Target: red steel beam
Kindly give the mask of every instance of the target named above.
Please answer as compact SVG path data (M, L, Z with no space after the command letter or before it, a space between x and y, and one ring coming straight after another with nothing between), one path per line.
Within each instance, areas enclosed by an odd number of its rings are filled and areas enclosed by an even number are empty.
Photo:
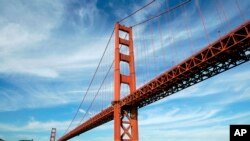
M124 107L133 105L139 108L143 107L147 105L179 91L216 75L250 60L250 21L248 21L237 28L206 47L188 58L169 70L160 75L135 91L134 93L127 96L121 99L121 106ZM112 106L110 106L71 131L66 134L57 141L65 141L110 121L113 120L113 116L114 110Z
M236 66L242 63L249 61L249 54L245 54L250 52L249 47L250 49L250 21L248 21L237 28L206 47L188 58L164 73L155 78L137 90L134 95L129 95L122 99L121 105L138 105L139 108L147 105L183 89L213 76L224 71ZM188 80L188 78L193 78L195 79ZM214 72L210 74L209 72Z

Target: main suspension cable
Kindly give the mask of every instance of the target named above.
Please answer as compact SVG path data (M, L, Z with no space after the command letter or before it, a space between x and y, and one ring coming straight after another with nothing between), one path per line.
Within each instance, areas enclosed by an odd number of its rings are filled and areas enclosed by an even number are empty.
M96 98L100 91L100 90L102 87L105 81L106 80L109 73L114 63L114 61L113 61L108 70L108 71L105 76L101 83L100 87L98 88L97 92L94 97L87 109L84 115L78 125L82 124L81 123L89 112L89 111L93 104Z
M73 122L76 118L77 114L78 114L81 107L87 95L90 88L91 87L95 77L98 71L102 61L106 52L112 37L114 33L114 28L113 30L108 41L104 51L98 64L96 69L95 70L94 75L92 77L87 89L81 102L78 107L76 112L74 116L66 130L64 134L66 134L71 126ZM133 27L142 24L155 18L160 16L177 8L191 1L192 0L188 0L186 1L181 3L177 5L176 6L169 9L144 21L136 24L131 27ZM118 21L119 22L121 22L135 14L141 10L147 7L152 4L156 0L152 0L152 1L135 11L129 15ZM93 100L88 109L92 106L93 102L98 94L99 93L99 89ZM112 69L113 62L109 69L107 74L110 72L111 67ZM103 81L102 82L101 87L104 82L107 76L108 75L106 75ZM86 111L85 115L87 113Z
M114 33L114 29L115 31L114 27L113 30L110 36L104 51L98 64L96 69L95 70L94 75L92 77L87 89L81 102L79 105L79 107L78 107L76 112L74 116L66 130L64 134L66 134L72 124L76 117L79 112L80 109L85 99L92 84L99 68L102 61L106 52L112 37Z
M187 0L177 5L162 12L147 19L141 22L135 24L130 27L133 27L143 24L156 18L162 16L162 15L172 11L190 2L191 2L191 0Z
M156 1L154 0L152 0L152 1L140 8L133 12L127 16L118 21L119 23L132 16L141 10L147 7L153 3L154 2Z
M114 59L112 62L112 63L109 68L107 73L106 73L104 78L101 83L101 84L96 93L94 97L86 111L83 117L79 123L80 126L81 123L89 112L89 111L93 104L96 98L99 93L99 92L102 87L104 83L107 78L108 75L111 70L112 67L114 63ZM127 36L127 34L126 34L124 38L128 37ZM120 49L121 47L123 45L120 45Z

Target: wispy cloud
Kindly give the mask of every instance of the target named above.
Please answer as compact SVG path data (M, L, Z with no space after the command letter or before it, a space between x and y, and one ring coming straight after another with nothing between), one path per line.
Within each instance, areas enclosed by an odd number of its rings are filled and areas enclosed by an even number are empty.
M145 140L149 140L153 137L158 140L164 140L167 138L173 140L185 140L188 138L191 140L199 140L202 138L210 140L209 136L216 131L213 139L216 140L226 139L229 137L228 133L230 124L241 124L248 123L250 120L245 120L250 114L249 112L245 112L235 111L229 115L225 114L226 110L222 107L209 107L195 106L184 102L185 106L175 105L176 108L168 108L161 106L151 108L147 108L141 111L139 119L140 131L140 135L141 139Z
M39 121L32 119L34 120L29 120L28 122L23 125L17 125L4 123L0 123L0 131L6 133L0 137L5 140L25 139L31 139L44 141L49 139L48 138L50 137L50 133L52 128L56 128L57 130L57 139L59 134L60 135L65 132L67 125L71 122L69 121L44 121L46 122Z
M221 123L238 123L241 119L249 116L250 115L249 111L248 113L236 113L233 115L221 116L220 113L221 113L223 109L218 110L212 109L198 109L190 107L187 106L185 110L179 110L178 114L173 112L174 111L169 110L159 111L154 114L153 114L146 116L144 112L140 114L142 114L142 116L145 116L144 119L140 120L139 124L143 127L151 126L150 127L150 128L157 129L162 129L166 130L167 129L176 130L184 128L191 128L215 126ZM158 125L163 125L163 124L167 126L160 126Z
M25 125L21 126L14 125L10 124L0 123L0 129L1 131L10 132L18 132L16 131L23 132L41 132L50 131L51 129L56 127L57 128L62 131L66 129L66 126L64 126L69 124L69 121L48 121L44 122L33 120L29 120Z
M13 48L18 49L24 49L21 47L27 47L30 45L38 42L48 38L52 29L56 27L59 21L59 19L62 13L62 6L60 3L48 1L38 2L40 1L32 2L33 3L25 2L23 3L19 1L18 2L10 1L2 1L1 8L2 9L1 14L0 20L1 19L0 38L1 43L0 44L0 49L2 50L9 51L7 50L13 51ZM42 6L49 5L49 6L43 8Z
M0 72L4 73L8 73L29 74L41 77L55 78L59 76L61 72L72 70L85 69L92 68L96 67L95 63L99 58L101 52L100 53L96 52L98 54L93 56L89 56L86 54L90 54L90 53L92 49L87 50L89 49L84 48L75 53L72 53L48 56L40 57L35 57L31 56L21 57L20 55L14 56L14 53L12 57L5 58L5 60L0 66ZM93 48L99 48L101 42L98 43L94 45L93 44L89 44L87 45Z
M133 1L116 1L104 2L100 0L88 1L84 0L62 1L55 1L46 0L42 1L0 1L0 8L0 106L0 114L8 113L12 114L35 110L39 112L46 108L49 113L51 109L61 110L70 105L75 105L81 101L104 49L113 26L116 21L134 11L151 0L137 2ZM249 115L249 112L239 111L233 115L226 109L236 103L243 103L249 100L249 71L243 71L250 68L246 65L238 68L238 70L222 74L191 87L167 98L145 107L147 111L140 110L139 119L141 139L145 140L163 134L155 140L163 140L167 139L177 140L173 134L181 136L179 140L184 140L183 136L195 140L209 136L208 132L218 130L214 137L223 140L228 140L222 136L226 134L226 123L245 121ZM161 24L163 44L159 41L158 18L150 23L134 28L135 50L141 46L138 42L143 36L148 50L136 50L136 67L139 66L137 78L137 83L141 85L159 73L156 67L160 67L161 71L166 71L165 65L170 67L171 61L162 61L161 58L174 59L176 64L189 55L184 48L190 40L187 35L187 30L184 25L185 15L179 9L170 14L170 19L166 15L161 18ZM0 133L2 137L13 136L10 140L29 137L28 135L36 136L35 140L48 140L51 127L57 127L60 136L69 124L68 117L58 115L60 121L50 120L49 116L43 121L32 118L28 120L19 119L22 125L15 125L11 123L0 122ZM112 101L113 97L113 73L109 78L106 85L103 89L105 93L97 98L91 109L87 111L89 105L98 90L100 82L107 70L106 66L113 61L114 38L112 38L108 51L100 68L87 97L80 108L76 119L82 119L83 114L87 114L86 119L92 116ZM187 7L187 23L191 24L189 28L193 34L192 38L195 42L195 51L208 44L203 38L204 33L194 5L190 3ZM165 1L156 0L155 4L124 23L129 25L143 20L166 8ZM216 4L209 0L213 4L201 1L207 27L212 37L216 38L215 31L225 24L219 25L211 13L211 7ZM102 138L94 136L94 140L112 140L113 122L95 129ZM237 9L232 9L232 0L224 4L228 13L228 20L233 23L232 28L239 24L239 20L232 21L238 17ZM152 55L156 54L160 55L164 49L172 49L172 47L178 50L179 56L170 51L160 56L157 63L153 62ZM249 14L249 2L244 0L241 4L242 11ZM93 136L91 132L76 138L76 140L89 139ZM154 49L151 45L151 29L154 35ZM147 68L144 58L148 59L151 66ZM192 132L200 131L200 135L191 135ZM72 128L80 121L74 121ZM62 112L71 114L72 110ZM144 77L147 72L150 77ZM248 19L250 15L244 14ZM187 131L187 127L193 128ZM122 94L127 92L123 89ZM176 2L171 1L171 5Z
M189 140L196 141L200 141L201 139L205 141L212 141L210 140L216 141L225 140L229 140L228 129L229 128L225 127L218 126L216 127L211 127L196 129L172 130L165 131L165 130L156 129L152 130L148 129L142 129L141 133L142 135L140 138L141 140L150 141L152 137L156 140L165 140L167 139L173 141L182 141ZM212 136L211 137L211 132L214 135Z
M103 49L107 39L99 36L98 33L96 35L99 41L98 42L87 42L95 39L87 36L90 31L86 31L82 29L78 29L82 32L71 36L84 36L88 38L82 40L78 37L74 39L68 39L62 36L62 39L58 38L53 32L58 32L62 25L64 16L66 12L71 12L64 9L63 3L47 1L40 2L36 1L37 2L27 3L15 2L15 4L8 2L3 2L5 6L2 10L7 14L1 16L2 21L0 31L0 50L1 58L0 72L10 74L8 73L29 74L41 77L48 77L55 78L59 76L61 71L65 71L78 69L91 68L97 61ZM87 5L83 4L79 7L79 11L75 13L75 18L83 21L73 21L76 23L82 23L77 27L82 28L87 27L86 29L93 29L93 23L97 23L99 12L95 5L95 1L93 1ZM91 22L88 28L86 25L86 21ZM89 56L94 50L96 54ZM45 11L42 5L51 5L45 7ZM60 42L69 42L73 42L72 44ZM38 17L40 22L36 22ZM34 12L30 12L33 8ZM71 47L73 51L69 51ZM31 9L27 8L29 5ZM16 5L14 7L10 5Z

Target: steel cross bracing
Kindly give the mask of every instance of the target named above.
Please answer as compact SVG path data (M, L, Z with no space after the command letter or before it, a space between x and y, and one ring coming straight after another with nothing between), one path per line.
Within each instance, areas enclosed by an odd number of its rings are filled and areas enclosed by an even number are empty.
M184 89L216 75L250 60L250 21L248 21L237 28L206 47L169 70L160 75L135 91L134 93L127 96L120 100L121 108L125 108L129 106L135 106L139 108L143 107L147 105ZM103 124L112 120L113 120L114 108L110 106L71 131L58 140L60 141L64 141L69 139Z

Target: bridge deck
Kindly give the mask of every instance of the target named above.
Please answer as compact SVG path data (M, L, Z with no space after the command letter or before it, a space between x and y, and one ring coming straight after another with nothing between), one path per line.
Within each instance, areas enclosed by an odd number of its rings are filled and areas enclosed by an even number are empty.
M206 47L198 52L177 65L169 70L160 75L143 86L136 90L136 92L121 99L121 105L123 109L128 106L135 105L139 108L143 107L186 88L216 75L250 60L250 21L248 21L237 28ZM103 124L112 120L113 120L113 108L114 107L110 106L71 131L58 140L60 141L64 141L69 139Z

